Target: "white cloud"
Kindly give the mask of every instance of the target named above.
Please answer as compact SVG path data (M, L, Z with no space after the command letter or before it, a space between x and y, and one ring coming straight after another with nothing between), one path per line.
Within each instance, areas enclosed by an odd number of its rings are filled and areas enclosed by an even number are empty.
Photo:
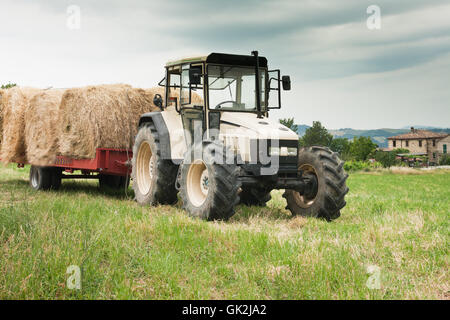
M350 77L321 80L293 84L293 91L285 94L284 109L272 113L276 117L295 117L296 122L310 124L314 121L319 120L328 128L334 129L347 127L373 129L383 127L401 127L416 124L434 125L444 127L449 127L450 93L448 87L450 71L450 53L442 58L416 67L380 73L355 75Z

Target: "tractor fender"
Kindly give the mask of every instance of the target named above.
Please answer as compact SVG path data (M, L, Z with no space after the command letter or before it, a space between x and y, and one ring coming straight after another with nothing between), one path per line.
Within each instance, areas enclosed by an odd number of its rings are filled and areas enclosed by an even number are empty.
M161 112L149 112L141 115L139 122L139 128L147 123L152 123L156 129L158 134L161 156L162 160L163 159L171 160L171 151L170 138L168 129Z

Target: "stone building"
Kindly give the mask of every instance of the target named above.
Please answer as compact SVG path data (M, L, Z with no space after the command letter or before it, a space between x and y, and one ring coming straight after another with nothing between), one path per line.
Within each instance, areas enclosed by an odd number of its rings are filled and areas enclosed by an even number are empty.
M448 147L450 146L450 135L448 134L438 133L427 130L419 130L412 127L410 132L388 138L388 150L399 149L397 148L408 149L411 154L416 155L424 155L428 156L429 162L437 163L442 155L449 153Z

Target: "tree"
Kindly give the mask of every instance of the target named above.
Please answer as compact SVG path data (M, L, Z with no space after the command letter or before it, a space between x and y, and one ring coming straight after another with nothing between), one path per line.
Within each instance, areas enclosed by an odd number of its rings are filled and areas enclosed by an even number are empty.
M314 121L312 127L307 129L304 135L300 140L300 145L305 147L317 145L315 146L324 146L329 147L333 139L333 137L327 130L319 121Z
M383 151L376 151L374 156L375 160L381 163L384 168L388 168L396 164L397 163L396 156L395 152Z
M14 83L9 83L5 85L1 85L1 89L8 89L16 86L16 84Z
M280 119L279 122L287 127L296 133L298 132L298 127L294 122L294 118L288 118L286 119Z
M350 143L348 139L346 138L336 138L332 140L329 146L331 150L340 154L341 156L342 157L346 155L348 155L350 147Z
M350 142L350 146L349 150L350 154L354 159L355 160L360 161L364 161L368 159L369 155L373 154L376 149L378 146L374 143L372 141L370 137L365 137L361 136L359 137L355 137L351 143Z

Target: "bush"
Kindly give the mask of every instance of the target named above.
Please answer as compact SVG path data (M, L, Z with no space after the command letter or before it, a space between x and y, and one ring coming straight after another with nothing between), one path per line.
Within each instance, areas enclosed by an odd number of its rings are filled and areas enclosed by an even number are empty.
M344 164L344 169L348 172L365 171L367 172L376 169L381 168L384 166L379 162L361 161L349 160L351 161L346 161Z
M395 152L383 151L376 151L374 156L375 160L381 164L384 168L388 168L398 163L398 162L396 159L396 154Z
M449 155L445 155L441 157L439 163L439 165L450 165L450 157Z
M400 154L408 154L411 152L407 149L401 148L396 148L398 149L393 149L391 152L395 154L395 155Z

